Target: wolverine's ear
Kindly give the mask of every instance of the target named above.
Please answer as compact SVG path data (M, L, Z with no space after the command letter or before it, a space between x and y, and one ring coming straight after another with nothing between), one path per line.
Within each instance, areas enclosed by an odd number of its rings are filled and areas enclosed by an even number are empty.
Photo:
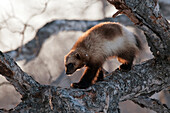
M80 53L76 53L76 58L80 60L81 58L79 54Z

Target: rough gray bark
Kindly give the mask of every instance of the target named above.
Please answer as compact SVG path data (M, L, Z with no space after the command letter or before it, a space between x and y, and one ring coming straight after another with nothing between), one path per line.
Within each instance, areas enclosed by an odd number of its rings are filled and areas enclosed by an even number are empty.
M140 102L136 98L141 99L137 97L144 96L149 96L166 88L170 85L170 79L169 74L170 70L168 62L162 61L157 61L154 59L150 60L139 65L134 66L132 70L128 72L121 72L117 70L106 77L104 81L97 83L91 87L87 89L83 90L77 89L63 89L50 86L42 85L38 83L32 78L27 74L23 72L11 58L5 54L1 53L0 56L0 74L4 75L9 82L14 85L17 91L23 96L22 101L18 106L11 110L11 112L23 112L21 111L28 112L65 112L97 112L102 111L119 112L118 106L118 102L128 100L128 99ZM159 109L159 112L169 112L167 107L161 106L164 109ZM155 109L160 108L159 103ZM148 107L151 108L153 107Z
M135 65L131 71L127 72L123 72L116 70L112 73L105 77L104 81L99 82L87 89L82 90L80 89L64 89L46 85L42 85L38 83L31 77L27 74L22 71L15 62L7 54L0 53L0 72L16 89L22 96L22 102L14 108L9 111L12 112L84 112L88 113L95 112L103 112L120 113L118 103L127 100L131 100L140 105L153 110L159 113L169 113L170 109L163 105L159 102L155 100L148 98L153 94L169 87L170 85L170 47L170 34L169 23L160 15L159 10L156 10L157 2L156 0L144 1L146 0L108 0L111 4L115 5L118 10L122 13L127 15L139 28L143 29L147 37L148 42L155 57L156 58L146 61L139 65ZM2 109L0 112L5 112L7 111Z

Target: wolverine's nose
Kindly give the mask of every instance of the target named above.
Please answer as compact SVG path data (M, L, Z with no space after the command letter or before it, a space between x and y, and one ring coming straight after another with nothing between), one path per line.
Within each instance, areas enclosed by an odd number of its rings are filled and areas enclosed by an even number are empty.
M72 63L70 63L66 65L67 69L73 69L74 68L74 64Z
M66 65L66 69L64 70L66 70L66 74L72 74L74 71L74 64L72 63L70 63Z

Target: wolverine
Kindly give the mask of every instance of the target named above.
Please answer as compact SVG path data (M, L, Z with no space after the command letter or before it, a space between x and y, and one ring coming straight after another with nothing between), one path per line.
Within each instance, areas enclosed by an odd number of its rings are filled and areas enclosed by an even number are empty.
M93 27L88 30L79 38L70 51L65 57L64 61L65 63L65 68L66 74L72 74L78 69L83 68L81 67L86 67L85 71L84 71L83 75L78 83L72 83L70 87L84 89L89 87L91 85L98 81L102 81L104 76L102 71L102 67L104 63L108 58L113 57L117 57L118 61L122 63L119 68L119 69L123 71L127 71L131 69L134 59L139 51L143 48L141 42L138 37L131 32L126 29L126 27L118 23L112 22L105 22L97 25Z

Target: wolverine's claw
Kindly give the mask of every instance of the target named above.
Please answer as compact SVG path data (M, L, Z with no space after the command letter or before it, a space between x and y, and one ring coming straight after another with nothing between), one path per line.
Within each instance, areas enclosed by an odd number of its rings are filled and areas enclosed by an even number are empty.
M120 64L119 70L123 71L127 71L131 70L131 63L130 65L128 64L122 64L121 66Z
M91 85L87 83L86 84L84 83L72 83L70 86L73 88L85 89L89 87Z
M78 83L72 83L70 86L73 88L79 88L79 87Z

